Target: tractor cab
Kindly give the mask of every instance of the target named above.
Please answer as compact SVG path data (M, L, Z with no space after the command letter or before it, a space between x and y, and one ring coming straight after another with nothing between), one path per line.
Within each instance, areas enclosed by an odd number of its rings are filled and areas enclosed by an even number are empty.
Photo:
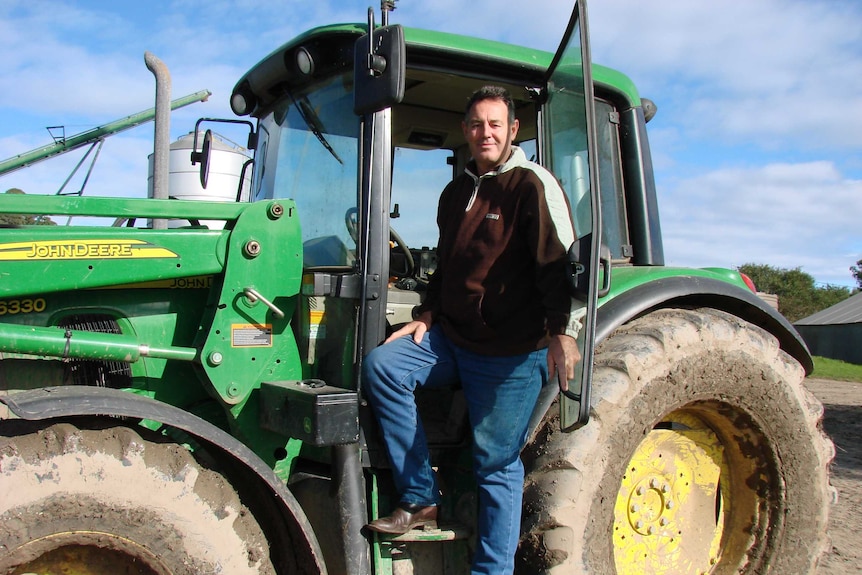
M514 96L520 126L516 143L533 160L549 168L563 184L571 206L579 240L572 250L574 288L585 303L595 297L598 250L598 204L592 198L599 186L590 184L593 106L600 107L609 165L619 166L618 127L612 123L616 104L606 100L593 101L589 67L583 67L582 40L576 10L561 50L555 54L448 34L391 26L338 25L314 29L271 54L237 83L231 100L235 113L257 117L259 125L252 190L253 200L288 198L295 200L302 230L303 296L294 325L307 374L337 387L361 389L356 370L364 353L380 343L393 328L412 319L412 309L422 301L427 281L436 268L436 214L439 192L471 159L461 130L467 102L473 91L488 84L503 86ZM615 216L606 241L618 259L629 257L631 249L620 194L611 189L608 201ZM568 400L572 403L566 425L583 425L587 413L580 373ZM591 318L589 314L581 348L590 342ZM608 170L609 182L620 176ZM621 102L629 96L616 94Z

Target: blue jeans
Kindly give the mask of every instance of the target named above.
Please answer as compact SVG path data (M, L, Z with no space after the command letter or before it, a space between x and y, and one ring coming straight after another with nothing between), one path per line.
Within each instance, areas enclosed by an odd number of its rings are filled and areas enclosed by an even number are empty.
M469 418L473 433L473 465L478 488L478 542L471 573L494 575L512 573L519 538L524 472L520 452L526 440L528 422L541 388L547 381L547 350L541 350L518 356L498 357L475 354L452 344L439 327L434 325L418 346L409 335L372 350L363 362L364 394L374 411L390 456L395 484L403 502L426 506L440 504L438 485L431 467L425 434L418 416L413 393L417 387L429 388L461 384L468 407Z

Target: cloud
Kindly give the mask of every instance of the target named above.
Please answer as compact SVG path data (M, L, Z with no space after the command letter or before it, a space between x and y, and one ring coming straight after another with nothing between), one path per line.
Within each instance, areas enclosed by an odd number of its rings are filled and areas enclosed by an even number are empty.
M732 267L752 260L782 267L801 267L822 281L850 281L847 267L862 256L862 246L851 215L861 214L862 139L862 38L862 4L851 0L733 0L719 4L678 0L650 3L625 0L593 0L589 5L593 59L630 75L645 96L656 100L660 113L648 124L669 263ZM209 102L181 109L171 116L172 140L191 130L197 117L230 117L228 98L233 85L248 68L305 29L326 23L366 21L366 4L339 1L165 0L156 7L146 2L107 3L90 0L8 0L0 4L0 119L0 157L8 157L50 142L44 126L65 124L70 135L154 106L154 77L143 65L144 49L158 55L171 70L174 98L206 88L214 93ZM547 0L540 8L513 12L494 0L477 0L468 6L455 0L401 0L390 20L395 23L499 40L554 51L571 13L572 0ZM107 139L86 193L144 196L146 192L146 156L153 150L152 123ZM28 192L54 193L82 154L75 152L3 178L0 186L13 187L12 179Z
M632 76L644 94L663 93L667 101L659 101L659 119L667 113L693 137L729 140L741 138L774 148L777 141L792 138L797 145L807 149L839 148L859 144L858 134L862 128L862 114L848 114L848 110L862 110L862 6L853 2L805 2L798 0L735 1L718 3L672 1L656 4L615 0L591 3L594 60L617 67Z
M747 263L756 263L791 269L799 267L825 283L853 285L848 269L862 254L862 240L859 233L859 218L862 213L862 180L847 179L830 161L798 164L773 164L752 168L732 168L717 170L674 182L663 189L660 198L666 260L672 265L734 267Z
M143 127L133 129L126 133L106 139L98 158L86 183L85 194L89 196L133 197L147 197L147 156L153 152L152 128L151 124L149 130ZM16 186L29 194L55 194L60 190L67 178L71 178L62 192L75 193L81 190L95 153L95 149L84 159L88 147L80 149L37 163L27 168L3 175L0 179L0 192ZM16 139L3 138L0 142L0 155L11 157L15 153L7 153L11 147L20 152L28 144ZM83 160L81 167L73 174L77 165Z
M121 19L109 13L84 11L64 4L36 2L32 4L14 3L7 7L0 25L0 75L15 81L6 82L0 94L0 106L24 112L35 110L59 119L73 114L79 117L99 112L120 113L121 108L127 110L130 102L139 106L145 101L139 94L153 91L153 82L143 65L142 52L136 54L116 49L104 52L83 46L80 42L82 36L95 43L107 35L115 39L114 34L123 27Z

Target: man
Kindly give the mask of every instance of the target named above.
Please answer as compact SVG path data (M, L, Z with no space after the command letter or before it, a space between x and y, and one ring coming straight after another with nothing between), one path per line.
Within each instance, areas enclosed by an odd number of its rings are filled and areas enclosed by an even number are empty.
M412 528L435 525L440 496L412 393L419 386L428 388L461 383L473 432L473 460L479 500L478 541L471 572L498 575L512 572L519 537L524 468L519 456L528 432L528 421L542 385L559 374L560 387L565 388L580 357L576 343L582 310L573 303L565 271L567 250L575 238L566 196L550 173L530 161L514 143L519 125L511 96L501 87L484 87L472 95L461 127L473 158L462 173L443 190L438 205L438 266L429 283L426 299L416 311L416 319L400 329L366 357L363 372L365 394L377 418L390 455L394 480L402 501L391 515L373 521L367 528L384 533L404 533Z

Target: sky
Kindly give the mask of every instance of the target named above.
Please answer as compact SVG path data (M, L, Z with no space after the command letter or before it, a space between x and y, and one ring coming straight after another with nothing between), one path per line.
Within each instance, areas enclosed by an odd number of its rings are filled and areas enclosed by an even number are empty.
M856 286L848 268L862 258L862 2L855 0L726 0L722 2L591 0L588 11L593 61L623 71L659 109L648 125L667 265L735 268L748 262L805 271L820 285ZM192 131L197 117L232 117L228 103L231 88L245 71L282 44L310 27L335 22L365 22L369 5L379 10L379 0L153 0L146 2L86 0L3 0L0 4L0 161L52 142L46 127L64 125L67 137L154 106L155 80L144 64L144 51L155 53L170 69L173 99L208 88L210 100L175 111L171 118L171 141ZM515 14L499 0L399 0L389 22L486 38L552 51L556 49L571 12L571 0L542 0ZM107 138L84 194L146 197L147 154L152 153L153 123ZM55 194L84 154L82 149L0 177L0 191L16 186L31 194ZM80 188L83 172L71 179L66 191Z

